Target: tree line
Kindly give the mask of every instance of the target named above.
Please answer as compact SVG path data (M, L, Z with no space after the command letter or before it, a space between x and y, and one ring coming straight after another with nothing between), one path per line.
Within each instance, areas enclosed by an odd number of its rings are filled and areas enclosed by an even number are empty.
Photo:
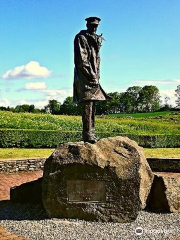
M96 114L100 115L104 114L119 113L128 113L147 112L151 112L159 110L168 110L172 108L169 103L170 98L166 96L164 100L165 104L163 106L161 103L161 98L159 90L156 86L149 85L151 86L146 86L142 87L136 86L130 87L124 92L118 93L120 92L112 92L107 94L113 98L109 101L97 101L96 106ZM55 100L49 100L48 106L45 106L45 112L48 112L52 114L58 114L77 115L81 115L81 105L76 105L78 104L73 103L73 97L67 97L62 104ZM180 108L180 84L177 88L176 92L177 102L177 108Z
M159 90L156 86L149 85L151 86L146 86L142 87L136 86L130 87L124 92L118 93L120 92L115 92L107 93L113 98L109 101L97 101L96 108L96 114L100 115L104 114L117 113L128 113L147 112L151 112L159 110L168 110L172 108L168 103L170 99L169 97L165 97L164 101L166 102L163 106L161 103L161 98ZM14 108L10 107L0 107L0 110L10 111L15 112L19 112L42 113L47 113L59 115L63 114L70 115L81 115L81 105L76 105L78 104L73 103L73 97L67 97L62 104L56 100L49 100L48 104L42 109L38 109L33 105L24 104L22 105L18 105ZM175 91L176 100L176 104L177 109L180 109L180 84Z

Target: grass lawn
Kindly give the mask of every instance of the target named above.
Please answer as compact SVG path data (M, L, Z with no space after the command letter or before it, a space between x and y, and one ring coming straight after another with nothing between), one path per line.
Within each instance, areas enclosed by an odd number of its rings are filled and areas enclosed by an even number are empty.
M47 157L55 150L53 149L33 149L15 148L0 148L0 159L17 159L26 158Z
M180 148L163 148L147 149L148 148L144 149L145 151L145 153L146 157L165 158L180 158Z
M109 114L105 116L108 118L115 117L120 118L118 117L123 117L132 116L134 118L143 118L152 117L163 116L168 115L172 112L168 111L164 111L160 112L155 112L139 113L125 113L113 114Z
M55 150L53 149L29 149L11 148L0 148L0 159L11 159L26 158L43 157L47 157ZM157 148L155 149L145 149L144 148L146 157L155 157L174 158L180 158L180 148Z

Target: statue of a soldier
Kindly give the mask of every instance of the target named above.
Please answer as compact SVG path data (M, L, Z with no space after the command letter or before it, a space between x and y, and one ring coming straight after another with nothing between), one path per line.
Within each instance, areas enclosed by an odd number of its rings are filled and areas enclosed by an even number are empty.
M94 143L98 141L95 135L95 102L97 101L110 99L110 96L107 95L102 88L99 83L100 75L100 58L99 53L102 41L103 40L102 35L97 35L96 33L99 23L101 19L97 17L90 17L85 19L87 22L86 27L87 25L87 30L82 30L75 36L74 43L74 61L75 65L74 78L74 102L82 105L82 113L83 131L82 133L84 142Z

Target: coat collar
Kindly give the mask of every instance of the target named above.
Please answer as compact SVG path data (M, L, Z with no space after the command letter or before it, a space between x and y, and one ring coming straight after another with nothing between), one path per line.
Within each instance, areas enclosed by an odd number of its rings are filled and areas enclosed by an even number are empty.
M96 33L92 34L90 33L86 30L81 30L79 33L79 35L83 35L87 37L85 38L88 38L94 42L98 47L99 48L100 48L102 44L101 44L103 40L106 40L102 37L102 33L101 35L97 35Z

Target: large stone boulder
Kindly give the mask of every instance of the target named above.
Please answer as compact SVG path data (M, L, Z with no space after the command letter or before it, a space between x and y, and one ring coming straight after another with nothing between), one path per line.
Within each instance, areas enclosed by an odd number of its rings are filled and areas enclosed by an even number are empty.
M72 142L60 144L49 158L45 162L42 190L42 200L47 213L50 218L77 218L89 220L94 220L120 222L128 222L136 219L139 210L145 207L146 200L150 190L153 179L153 175L144 155L142 148L138 146L135 142L125 137L111 137L100 140L95 144L80 142Z
M173 173L157 172L153 174L155 175L154 180L152 186L147 202L147 209L154 212L167 212L180 213L180 173Z

